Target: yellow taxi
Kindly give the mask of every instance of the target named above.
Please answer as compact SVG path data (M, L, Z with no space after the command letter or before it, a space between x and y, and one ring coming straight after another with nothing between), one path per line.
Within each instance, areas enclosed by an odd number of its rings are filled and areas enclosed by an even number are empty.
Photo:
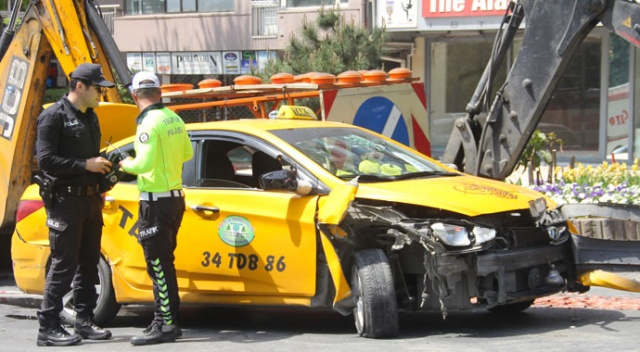
M187 208L178 237L175 263L182 302L226 305L298 306L333 309L342 314L353 314L358 335L379 338L398 335L398 312L421 310L447 311L482 307L496 311L518 311L528 308L535 298L575 288L567 220L540 194L522 187L463 174L377 133L352 125L308 119L275 119L238 120L187 124L195 155L184 167L183 177ZM115 317L121 305L153 302L152 286L137 237L138 192L134 177L125 175L113 189L104 195L104 227L97 288L99 297L94 319L101 325ZM17 223L12 242L12 257L17 286L27 293L42 293L49 259L48 237L43 206L36 185L30 185L18 205ZM107 153L134 153L132 137L108 146ZM63 319L73 320L72 300L67 296Z

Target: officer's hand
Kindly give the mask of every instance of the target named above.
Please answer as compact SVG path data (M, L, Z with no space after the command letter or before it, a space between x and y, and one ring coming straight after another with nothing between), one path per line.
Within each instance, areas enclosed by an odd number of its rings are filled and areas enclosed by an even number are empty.
M87 159L85 168L89 171L104 174L111 170L112 163L108 160L100 156L88 159Z
M126 159L127 160L129 161L134 159L130 156L126 157L126 158L119 161L119 170L120 168L121 170L124 163Z

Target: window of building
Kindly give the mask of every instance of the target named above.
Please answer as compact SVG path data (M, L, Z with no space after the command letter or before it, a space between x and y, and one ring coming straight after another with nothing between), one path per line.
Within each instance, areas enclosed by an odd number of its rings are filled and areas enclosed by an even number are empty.
M605 107L606 112L604 123L606 136L605 153L605 158L619 162L633 162L633 158L629 157L631 149L632 133L635 134L636 141L633 146L634 155L637 155L637 138L638 128L634 118L633 99L635 95L633 93L634 89L632 79L635 69L631 64L635 54L630 43L626 40L613 33L608 33L605 38L603 46L608 47L606 59L609 75L607 82L605 97L606 103Z
M340 5L347 4L349 0L286 0L286 6L291 8L298 7L312 7L327 6Z
M234 6L235 0L125 0L125 14L130 15L148 14L169 13L192 12L230 12L234 11Z
M582 42L569 62L547 107L541 118L538 129L544 132L553 132L563 140L563 153L560 158L576 155L579 162L596 155L599 148L600 110L601 54L602 42L601 37L595 35L589 37ZM493 43L492 36L436 40L430 43L430 65L428 86L430 126L430 137L433 155L438 158L444 150L452 131L455 119L466 115L466 107L486 66ZM508 66L505 65L500 71L493 85L494 91L501 86L506 76ZM516 38L512 52L508 56L511 65L522 39ZM495 94L491 94L489 102L493 102ZM575 151L587 152L576 154Z
M278 2L274 0L254 0L252 3L252 37L274 37L278 34L277 20Z
M630 113L630 118L633 122L634 126L634 159L640 157L640 98L637 98L638 92L640 92L640 49L636 47L633 47L631 52L633 65L633 72L631 73L633 84L633 91L629 93L632 100L633 98L631 105L634 107ZM630 162L634 162L633 160L629 160Z
M599 147L600 113L601 61L602 40L600 36L592 36L585 39L579 46L567 66L550 100L538 126L542 132L554 132L558 138L562 139L563 143L564 156L576 155L579 161L582 156L584 161L596 155L592 153L574 153L578 150L596 152Z
M198 12L230 12L234 10L234 4L235 0L198 0Z
M439 40L431 42L430 49L430 59L429 96L430 136L433 156L438 157L445 147L453 128L455 119L464 116L466 107L474 92L489 59L493 43L493 35ZM506 76L506 63L499 73L493 86L494 90L500 87Z

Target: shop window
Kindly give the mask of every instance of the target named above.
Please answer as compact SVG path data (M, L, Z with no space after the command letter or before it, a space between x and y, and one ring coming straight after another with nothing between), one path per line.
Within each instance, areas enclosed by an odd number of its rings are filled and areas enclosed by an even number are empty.
M563 151L599 151L601 61L602 39L597 36L591 36L581 43L566 68L537 128L545 132L553 132L564 141ZM487 37L458 38L431 42L430 47L430 73L428 85L430 126L430 135L433 155L437 157L444 149L451 133L455 119L466 115L466 106L472 96L489 59L493 38ZM490 95L489 103L493 102L495 92L503 83L506 77L508 64L511 65L522 39L516 38L513 48L493 85L494 92Z
M617 161L626 162L628 158L622 154L628 152L629 134L633 125L630 112L630 95L629 74L630 44L625 40L614 34L609 36L609 73L607 93L606 138L606 144L605 153L607 156L614 154L613 158Z
M568 151L582 150L587 151L597 151L599 147L600 111L601 61L602 42L600 37L590 37L581 43L568 64L557 86L537 128L544 132L554 132L558 138L563 139L563 150Z
M431 63L429 84L430 128L430 136L433 156L437 156L444 148L452 131L455 119L465 115L466 106L471 98L482 75L491 53L493 42L493 36L479 36L475 37L460 38L431 42L430 49ZM493 86L494 91L503 84L506 74L506 64L501 68Z

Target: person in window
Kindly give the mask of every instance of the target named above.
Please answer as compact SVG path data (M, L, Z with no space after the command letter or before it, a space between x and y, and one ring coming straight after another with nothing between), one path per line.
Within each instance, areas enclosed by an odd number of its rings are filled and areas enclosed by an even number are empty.
M334 144L330 149L331 171L337 176L342 176L357 175L358 171L350 160L348 156L349 152L345 143L345 142L338 140Z
M383 161L384 154L378 150L372 151L363 155L363 160L359 164L358 169L360 173L364 174L373 175L394 176L401 175L403 171L401 167L392 163Z

